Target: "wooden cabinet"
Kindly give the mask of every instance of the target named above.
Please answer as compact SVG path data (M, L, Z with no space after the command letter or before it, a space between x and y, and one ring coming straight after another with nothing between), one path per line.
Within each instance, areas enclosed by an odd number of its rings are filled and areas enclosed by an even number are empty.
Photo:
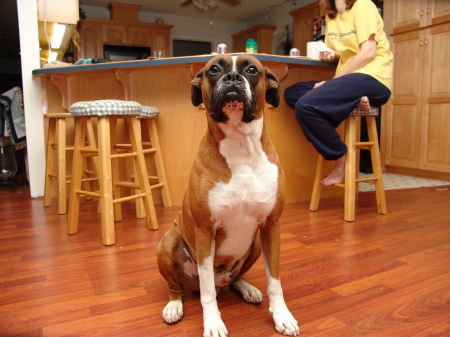
M447 13L450 9L450 2L446 1L436 0L421 2L420 12L413 8L405 8L411 5L409 1L386 2L392 7L387 9L392 11L392 22L393 31L391 48L394 55L393 84L392 96L386 110L386 131L384 137L387 171L450 180L450 83L449 79L450 71L450 17ZM420 14L423 8L426 14ZM443 23L443 17L448 21ZM407 27L413 28L407 31Z
M312 41L313 37L313 20L321 17L319 3L315 2L297 9L289 13L293 18L293 47L300 49L300 55L305 56L307 51L306 48L308 42Z
M141 46L150 47L152 51L157 50L164 50L167 56L171 56L171 42L170 33L173 26L147 23L133 22L99 19L88 19L82 21L82 25L79 31L80 35L80 43L81 49L78 56L85 59L94 58L103 58L103 45L108 44L131 46Z
M389 1L390 3L386 2L385 6L390 6L394 13L392 25L393 31L389 33L400 33L449 21L450 19L450 1L446 0L419 0L415 1L405 0L398 0L394 1Z
M273 41L273 32L276 28L275 26L265 25L257 25L253 27L233 35L232 34L233 46L233 52L246 52L246 43L247 39L252 38L257 42L258 46L257 52L260 53L273 54L272 39Z

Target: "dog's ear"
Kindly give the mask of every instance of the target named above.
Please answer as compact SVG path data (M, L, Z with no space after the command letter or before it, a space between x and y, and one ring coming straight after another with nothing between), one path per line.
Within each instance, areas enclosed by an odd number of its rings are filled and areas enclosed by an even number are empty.
M194 79L191 83L191 100L193 105L195 106L199 106L203 102L201 86L203 77L203 69L201 69L197 74Z
M265 73L267 86L266 90L265 99L268 104L270 104L275 107L278 107L280 99L279 88L279 83L277 77L267 68L265 68Z

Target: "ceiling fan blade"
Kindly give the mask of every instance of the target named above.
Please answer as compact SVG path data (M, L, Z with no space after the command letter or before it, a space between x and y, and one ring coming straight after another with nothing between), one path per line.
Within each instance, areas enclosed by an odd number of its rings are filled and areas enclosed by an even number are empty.
M184 8L190 6L192 4L192 0L187 0L185 1L179 5L180 8Z
M218 0L226 4L231 7L236 7L240 5L241 3L241 1L239 0Z

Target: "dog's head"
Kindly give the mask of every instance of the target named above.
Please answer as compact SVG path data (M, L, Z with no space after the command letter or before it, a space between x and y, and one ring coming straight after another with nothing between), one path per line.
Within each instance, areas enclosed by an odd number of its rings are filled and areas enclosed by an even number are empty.
M239 111L238 115L242 122L248 123L259 117L263 113L264 101L276 107L279 105L279 87L277 78L271 71L266 68L254 57L250 55L242 54L234 55L224 54L217 56L209 61L203 69L199 71L192 83L191 96L193 105L197 106L203 103L209 112L212 119L217 122L227 122L232 111Z

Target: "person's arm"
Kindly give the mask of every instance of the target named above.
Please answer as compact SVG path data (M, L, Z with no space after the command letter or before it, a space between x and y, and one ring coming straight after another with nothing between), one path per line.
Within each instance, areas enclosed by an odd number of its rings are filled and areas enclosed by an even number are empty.
M342 69L339 73L334 76L339 77L348 74L352 73L368 64L376 55L376 50L377 44L375 40L373 35L371 35L368 40L364 41L361 45L361 49L349 63L346 67Z

